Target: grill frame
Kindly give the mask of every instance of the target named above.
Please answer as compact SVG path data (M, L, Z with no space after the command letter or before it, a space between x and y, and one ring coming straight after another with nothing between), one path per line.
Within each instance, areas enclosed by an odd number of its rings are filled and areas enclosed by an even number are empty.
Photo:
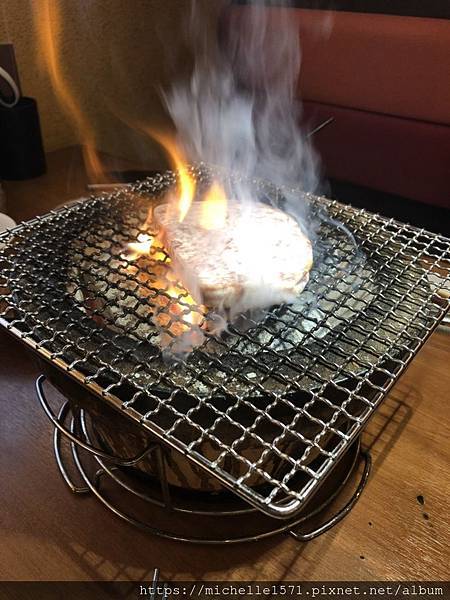
M405 259L404 268L419 270L419 259L424 261L417 282L424 285L423 293L428 299L428 304L418 309L416 317L425 319L426 324L410 341L411 345L399 344L404 353L402 357L388 355L388 363L379 360L363 375L350 373L360 386L356 390L348 389L348 379L336 379L331 383L334 391L348 395L348 402L343 401L344 411L349 402L360 394L359 390L368 384L372 396L362 417L352 417L353 425L344 432L340 432L340 440L331 451L320 446L321 437L316 436L308 447L316 450L325 458L318 471L313 472L306 459L299 467L310 476L310 481L299 490L292 490L282 481L269 482L276 491L275 497L254 488L217 465L210 459L194 451L174 436L169 435L135 408L132 402L125 401L112 391L117 385L100 386L93 377L73 367L46 347L42 340L36 341L17 326L17 319L11 321L7 316L9 309L0 311L0 323L42 357L68 374L99 397L139 424L158 440L189 458L258 509L274 517L287 518L294 516L306 503L328 475L346 450L359 434L370 417L448 310L448 301L439 300L427 273L436 272L436 265L445 279L443 286L449 286L450 240L440 236L326 199L308 195L308 199L332 213L334 218L341 218L348 224L353 224L360 235L362 226L367 224L367 238L380 260L387 251L388 261ZM2 245L25 233L36 235L45 225L57 224L60 218L64 223L70 215L100 203L103 207L108 203L127 201L131 196L144 198L147 194L154 194L155 186L161 192L174 183L174 177L171 173L136 184L129 191L95 197L62 208L23 224L0 236L0 267L9 263ZM325 382L321 380L317 391L307 390L314 400L327 400ZM16 303L8 290L2 292L2 286L7 282L0 280L0 309L5 302ZM398 295L397 306L402 313L401 303L405 298L405 292L390 290ZM406 284L400 279L397 283L400 291ZM375 374L385 381L368 379ZM385 289L376 296L385 293L392 281L388 281ZM304 405L294 407L300 413L305 409ZM420 250L413 258L409 252L414 250ZM277 498L280 492L285 492L288 496ZM377 332L373 330L368 337L376 337ZM199 398L198 403L205 402L205 398ZM433 251L425 255L425 248ZM11 266L5 270L15 271ZM400 340L393 340L393 346ZM24 320L30 317L24 314ZM239 400L245 403L245 397ZM250 469L256 470L253 464Z

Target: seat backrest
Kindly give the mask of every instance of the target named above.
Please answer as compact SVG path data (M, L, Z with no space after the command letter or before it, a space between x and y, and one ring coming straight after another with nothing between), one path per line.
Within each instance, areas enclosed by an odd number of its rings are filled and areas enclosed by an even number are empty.
M299 90L299 94L306 100L450 125L450 20L338 11L334 12L291 8L266 8L271 29L280 27L279 10L288 10L297 24L302 48L302 61ZM226 27L236 27L250 9L245 6L231 6L225 16Z

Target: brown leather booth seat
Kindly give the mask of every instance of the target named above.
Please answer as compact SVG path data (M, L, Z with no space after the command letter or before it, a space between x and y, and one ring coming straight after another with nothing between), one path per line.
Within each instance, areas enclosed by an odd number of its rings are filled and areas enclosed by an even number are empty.
M300 80L300 89L304 99L390 115L450 125L450 20L343 12L336 12L332 15L316 10L295 10L302 45L303 61Z
M299 94L304 102L306 119L315 122L333 115L336 121L318 134L315 140L328 176L431 204L450 207L450 24L449 20L387 15L296 9L272 9L267 9L272 35L283 35L279 18L280 10L288 10L298 27L302 48L302 64L299 82ZM229 9L224 19L225 29L237 27L247 16L248 7L236 6ZM270 49L265 59L270 64Z
M305 119L311 128L331 116L336 120L316 135L315 145L320 155L328 177L434 205L450 208L450 127L439 124L402 118L313 102L304 102Z

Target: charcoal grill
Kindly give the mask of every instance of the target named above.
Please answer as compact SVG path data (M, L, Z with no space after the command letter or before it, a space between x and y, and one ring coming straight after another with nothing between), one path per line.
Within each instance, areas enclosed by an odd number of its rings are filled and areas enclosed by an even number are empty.
M24 223L0 236L0 324L35 351L45 374L68 399L56 417L45 398L42 376L37 383L38 396L55 428L55 450L59 468L73 492L92 492L117 513L138 525L138 521L113 506L100 492L100 480L105 473L136 496L178 512L220 515L266 514L271 525L262 532L222 540L258 539L283 530L293 531L304 518L305 505L316 497L312 513L325 506L335 493L318 500L322 483L334 476L340 490L355 466L359 437L365 424L448 310L450 239L329 200L297 191L298 201L308 203L313 230L314 264L307 287L295 304L278 306L257 315L242 315L220 339L206 332L203 344L181 360L170 359L170 344L176 344L177 323L189 328L189 312L202 310L186 301L188 293L177 283L179 311L173 313L166 275L170 259L162 248L152 248L149 256L131 260L123 250L141 234L155 235L147 212L177 183L176 174L168 172L135 184L129 189L84 200ZM242 504L232 509L194 510L173 504L172 489L190 488L223 502L222 492ZM286 198L295 192L252 180L252 191L259 199L286 209ZM74 485L61 450L61 434L70 441L72 455L85 483L81 486ZM161 497L133 489L120 478L127 467L149 487L159 481ZM190 169L200 188L224 173L202 165ZM93 453L98 469L91 479L79 452ZM366 468L355 495L338 516L343 516L358 498L368 475L369 460L366 456ZM152 319L164 314L166 345L161 347L161 330ZM227 174L229 189L242 180ZM174 539L207 540L168 533ZM335 476L346 459L349 471ZM317 530L322 531L336 522L336 518Z

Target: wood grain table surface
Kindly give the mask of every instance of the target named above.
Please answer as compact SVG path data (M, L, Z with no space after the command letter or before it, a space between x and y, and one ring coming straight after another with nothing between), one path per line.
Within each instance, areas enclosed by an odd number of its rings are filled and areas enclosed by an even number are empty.
M38 370L30 353L4 332L0 331L0 580L113 580L150 581L154 567L159 567L163 578L197 580L332 580L355 581L380 580L447 580L449 575L450 513L448 499L450 490L449 445L450 415L450 335L443 329L432 335L369 424L363 438L374 459L371 478L358 504L341 524L314 541L302 544L287 536L231 547L192 546L151 537L116 518L91 497L76 497L69 492L57 471L52 451L51 426L35 399L34 383ZM85 192L85 178L78 150L70 149L49 155L49 173L38 180L5 184L10 215L17 219L30 218Z

